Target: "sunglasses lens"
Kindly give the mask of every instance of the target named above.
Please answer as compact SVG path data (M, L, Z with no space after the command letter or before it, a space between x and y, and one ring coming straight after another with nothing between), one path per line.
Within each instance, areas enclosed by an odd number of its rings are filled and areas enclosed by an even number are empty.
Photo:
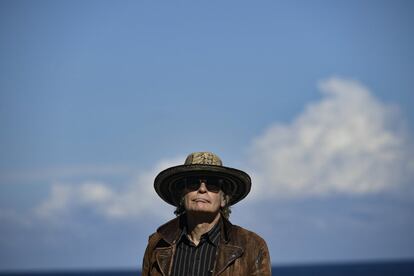
M208 191L213 192L219 192L222 186L223 180L219 178L215 177L189 177L187 178L186 179L186 188L191 191L194 191L199 189L201 185L201 183L205 183L205 185Z
M218 192L221 188L222 184L222 180L218 178L208 178L207 181L206 186L209 191L214 192Z
M189 179L187 179L186 188L189 190L193 191L198 190L200 186L200 182L196 181L189 181Z

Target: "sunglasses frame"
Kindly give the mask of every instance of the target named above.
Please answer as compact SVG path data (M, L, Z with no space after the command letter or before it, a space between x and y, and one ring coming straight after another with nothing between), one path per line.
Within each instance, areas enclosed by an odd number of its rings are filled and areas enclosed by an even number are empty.
M222 189L225 182L223 178L212 176L190 176L184 178L184 188L190 191L196 191L200 189L201 183L204 183L207 190L214 193L218 193Z

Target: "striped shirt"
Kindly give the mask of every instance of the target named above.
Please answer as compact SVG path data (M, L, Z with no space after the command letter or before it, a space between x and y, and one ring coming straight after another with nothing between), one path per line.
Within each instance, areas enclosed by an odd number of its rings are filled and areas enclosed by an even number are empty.
M172 275L175 276L203 276L212 275L215 263L217 247L220 239L220 226L221 222L219 222L208 232L201 236L199 244L196 246L193 242L188 239L186 227L182 230L181 236L178 242L173 264Z

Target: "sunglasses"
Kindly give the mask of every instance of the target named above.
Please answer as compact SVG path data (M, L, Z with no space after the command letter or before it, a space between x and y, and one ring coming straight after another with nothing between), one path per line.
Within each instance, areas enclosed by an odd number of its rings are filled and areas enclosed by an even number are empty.
M216 177L186 177L184 180L185 187L186 189L191 191L195 191L199 189L201 185L201 183L204 183L207 190L211 192L218 193L222 188L224 184L224 180L222 178Z

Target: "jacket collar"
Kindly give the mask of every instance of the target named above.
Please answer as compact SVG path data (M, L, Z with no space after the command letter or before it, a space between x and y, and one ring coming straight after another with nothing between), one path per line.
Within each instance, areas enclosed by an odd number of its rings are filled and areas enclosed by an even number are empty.
M160 226L157 230L157 231L163 240L170 244L170 245L175 243L179 238L183 228L184 224L183 225L184 221L180 216L176 218L175 218Z

